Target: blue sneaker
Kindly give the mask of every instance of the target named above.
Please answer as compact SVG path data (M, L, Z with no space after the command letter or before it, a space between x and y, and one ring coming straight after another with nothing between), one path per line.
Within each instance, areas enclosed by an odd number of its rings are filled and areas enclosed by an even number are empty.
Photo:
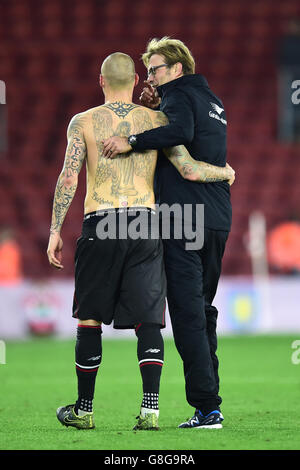
M212 411L208 415L204 416L200 410L196 410L194 416L187 421L182 423L177 427L182 428L205 429L222 429L222 421L224 420L223 416L220 411L216 410Z

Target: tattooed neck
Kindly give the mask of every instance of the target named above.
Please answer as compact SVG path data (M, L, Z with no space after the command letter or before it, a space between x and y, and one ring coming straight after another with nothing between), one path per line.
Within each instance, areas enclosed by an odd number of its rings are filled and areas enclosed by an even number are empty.
M126 103L119 101L111 103L109 103L105 104L105 108L106 107L113 111L117 116L122 118L124 119L131 110L137 107L138 106L132 103Z

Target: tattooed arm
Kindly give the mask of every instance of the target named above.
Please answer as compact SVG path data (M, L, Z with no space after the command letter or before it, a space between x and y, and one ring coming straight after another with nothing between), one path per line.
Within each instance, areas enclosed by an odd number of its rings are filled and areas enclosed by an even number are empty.
M204 183L222 181L228 181L229 185L233 184L235 177L235 173L228 163L225 167L218 167L202 161L198 161L192 158L192 157L184 145L163 149L166 156L179 172L183 178L191 181ZM157 126L164 126L169 122L165 114L161 112L157 112L156 120L155 122Z
M197 161L193 159L185 147L182 145L163 150L166 156L179 172L184 179L196 182L205 183L223 181L227 181L231 186L235 179L235 173L228 163L225 167L218 167L202 161Z
M61 228L76 191L78 182L78 176L84 160L86 156L86 147L83 130L84 117L80 114L73 117L68 127L67 136L68 141L63 168L58 178L54 195L51 225L50 230L50 235L47 253L50 264L59 269L63 267L61 263L61 252L63 243L60 234Z

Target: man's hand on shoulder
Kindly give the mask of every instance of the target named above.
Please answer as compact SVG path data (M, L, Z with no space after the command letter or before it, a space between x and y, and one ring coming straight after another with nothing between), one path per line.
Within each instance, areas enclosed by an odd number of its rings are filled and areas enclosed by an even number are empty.
M114 158L119 154L127 153L132 150L132 147L129 145L127 137L123 137L115 136L102 141L103 145L103 147L102 156L106 158Z
M63 265L61 264L62 260L62 254L63 242L59 232L51 232L50 234L47 252L48 258L50 265L58 269L63 269Z

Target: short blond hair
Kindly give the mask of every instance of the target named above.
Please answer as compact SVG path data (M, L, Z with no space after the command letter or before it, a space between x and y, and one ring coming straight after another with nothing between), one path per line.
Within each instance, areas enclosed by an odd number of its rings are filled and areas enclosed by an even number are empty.
M157 38L152 39L148 42L146 52L142 56L143 64L148 68L150 59L152 55L157 54L163 56L167 64L171 66L179 62L183 65L183 74L186 75L195 73L195 62L191 52L187 47L181 40L175 39L166 36L158 40Z
M108 56L103 62L101 68L101 73L106 80L109 84L111 88L116 89L121 89L126 87L130 85L134 82L135 74L135 67L133 59L128 55L121 52L115 52Z

